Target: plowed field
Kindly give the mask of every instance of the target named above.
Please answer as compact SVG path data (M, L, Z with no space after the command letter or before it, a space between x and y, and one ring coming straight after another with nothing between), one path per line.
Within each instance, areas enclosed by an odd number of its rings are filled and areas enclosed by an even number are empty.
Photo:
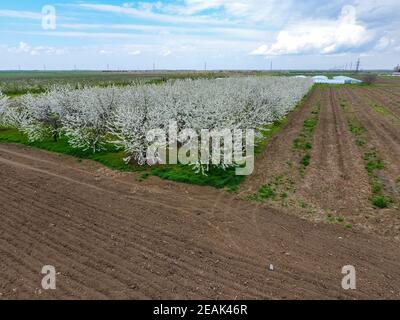
M0 144L0 298L45 298L200 299L243 299L318 298L335 299L400 298L400 222L398 178L400 174L400 148L399 101L400 87L385 83L371 87L317 87L303 107L290 114L290 121L272 140L257 160L255 173L243 183L239 194L233 195L215 189L168 182L153 178L139 183L135 174L114 172L95 163L10 144ZM344 291L341 286L343 265L353 265L357 272L357 290ZM371 180L380 182L383 194L392 200L386 208L375 208L371 202ZM53 265L57 272L57 290L45 291L41 286L43 265ZM294 140L300 136L306 120L311 117L315 126L307 138L311 148L294 148ZM246 198L270 182L276 197L252 202ZM371 150L383 161L384 167L369 174L364 154ZM358 137L351 126L353 122L363 127ZM305 153L309 153L309 163L301 165Z

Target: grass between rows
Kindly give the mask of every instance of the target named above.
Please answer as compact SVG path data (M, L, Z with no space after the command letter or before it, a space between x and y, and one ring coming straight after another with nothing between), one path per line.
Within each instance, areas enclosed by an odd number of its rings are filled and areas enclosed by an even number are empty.
M383 161L379 156L378 153L374 147L368 144L365 135L365 129L359 121L355 117L351 115L351 108L345 99L342 99L340 104L346 115L349 129L356 139L356 144L363 153L363 157L371 188L371 194L370 201L373 206L381 209L389 207L393 200L389 197L385 195L384 186L383 182L379 179L379 171L385 168Z
M340 216L335 216L331 214L328 214L326 220L327 223L331 224L335 224L342 225L347 229L352 229L353 227L353 225L349 223L346 223L345 218Z
M400 125L400 119L396 116L389 110L385 107L376 103L372 102L371 101L370 105L373 110L378 114L389 119L392 122L397 125Z
M288 197L290 193L294 192L294 182L289 172L294 166L298 167L301 176L303 177L306 169L309 165L311 161L311 154L313 134L318 123L319 113L321 104L320 99L314 106L311 111L311 116L303 122L303 126L298 136L293 140L293 152L297 153L299 157L299 163L295 164L288 162L288 170L281 174L276 176L269 182L261 186L257 192L247 197L248 200L259 201L264 201L269 200L276 201L280 201L282 206L285 206L285 201ZM306 204L302 203L301 206L306 208Z
M321 104L319 100L316 105L312 109L310 118L309 118L304 121L302 129L299 135L293 142L293 149L300 154L301 159L300 162L300 172L303 177L306 169L310 164L311 160L311 154L310 150L314 147L312 145L313 135L318 122Z
M263 202L268 200L276 203L280 203L283 208L298 203L299 208L303 209L312 210L312 206L303 201L295 202L290 200L289 196L296 192L295 183L292 178L294 169L299 173L302 178L304 177L306 168L310 165L311 159L311 151L313 147L312 143L315 130L318 124L321 107L321 96L313 107L309 117L304 121L299 133L293 141L292 151L297 154L299 160L297 163L287 162L288 167L286 171L279 175L274 176L271 181L261 186L261 188L255 193L247 197L248 200ZM352 229L354 225L347 223L344 217L328 214L326 218L326 223L341 225L347 229ZM327 88L330 87L324 85L320 85L321 93Z

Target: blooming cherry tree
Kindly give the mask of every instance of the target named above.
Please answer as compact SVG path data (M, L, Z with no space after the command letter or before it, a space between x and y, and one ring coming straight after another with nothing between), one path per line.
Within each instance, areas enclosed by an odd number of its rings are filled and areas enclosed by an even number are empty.
M5 96L3 95L1 91L0 92L0 125L5 125L6 123L6 114L9 104L9 99Z
M147 140L149 131L157 129L166 131L171 122L175 123L178 132L186 131L197 137L210 133L208 142L212 143L212 133L223 131L225 137L230 133L244 139L243 131L251 129L258 133L264 126L282 118L291 111L310 89L314 83L309 79L278 77L244 77L240 78L185 80L171 81L161 85L134 85L123 87L89 87L77 89L66 86L51 88L46 95L34 96L29 94L18 99L11 104L4 96L0 94L0 118L15 126L27 134L32 141L50 137L56 140L62 135L68 138L69 143L75 148L96 152L103 149L106 143L112 143L126 152L126 161L133 161L140 164L157 162L157 154L148 154L147 150L152 141ZM206 172L210 167L219 166L211 160L225 155L225 146L229 147L232 142L226 139L220 139L217 148L210 148L210 163L191 163L199 172ZM185 144L185 139L178 136L169 136L169 145L176 143L177 150ZM240 148L236 148L235 153L241 153ZM224 169L228 164L220 164ZM247 144L243 143L242 152ZM160 144L167 143L161 139ZM229 162L228 166L237 164Z

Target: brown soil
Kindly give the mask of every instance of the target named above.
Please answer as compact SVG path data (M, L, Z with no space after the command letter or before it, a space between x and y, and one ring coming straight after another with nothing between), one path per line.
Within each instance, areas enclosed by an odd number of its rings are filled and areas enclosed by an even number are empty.
M181 185L153 179L143 183L136 182L132 174L116 173L90 162L78 162L72 158L12 145L0 145L0 213L2 221L0 229L0 297L5 298L164 298L211 298L224 299L257 298L400 298L400 250L398 244L373 235L345 230L338 226L311 223L255 203L245 202L208 188ZM55 265L57 272L57 289L52 292L41 290L41 268L45 265ZM349 264L354 265L357 271L357 290L345 291L341 289L342 267ZM268 264L274 264L274 271L268 271Z
M383 160L385 167L380 173L380 179L384 184L386 191L394 201L390 209L376 210L366 212L366 222L373 230L385 235L392 236L398 240L400 237L400 211L399 207L400 201L399 187L400 169L400 163L398 159L400 159L400 126L394 123L391 118L380 114L373 110L369 105L370 101L362 91L345 89L343 94L349 101L354 111L354 115L358 119L365 129L368 143L376 149L379 156Z
M318 124L314 135L313 144L313 148L311 154L311 164L307 169L304 181L299 182L301 185L299 192L307 201L307 203L315 204L326 211L333 212L337 215L342 215L346 216L354 214L354 210L363 209L364 205L368 200L370 190L367 176L361 154L355 143L354 138L348 129L347 122L339 104L337 92L334 88L326 88L324 92Z
M389 170L394 177L400 176L400 151L400 127L393 124L389 118L379 114L370 108L368 104L368 99L360 92L348 90L347 89L346 94L350 101L355 111L355 115L359 119L366 129L372 142L379 151L379 153L384 160Z
M386 94L387 95L391 95L393 99L397 102L400 102L400 96L399 87L391 86L382 86L376 89Z
M271 141L261 157L256 160L256 169L253 175L246 181L242 190L246 192L246 186L253 187L252 193L258 187L271 181L278 175L289 175L295 191L289 194L286 203L292 211L316 221L325 220L328 213L340 215L347 214L357 208L363 208L368 199L370 189L367 175L365 171L362 156L355 143L354 138L349 131L342 111L339 105L336 90L331 88L317 88L302 109L290 116L294 117L276 138ZM304 121L310 117L312 108L319 100L320 108L317 126L313 135L310 165L305 169L304 178L299 171L299 164L301 159L293 148L293 141L300 134ZM271 204L281 208L281 202ZM302 203L305 208L300 208Z
M374 100L398 116L396 97L400 94L400 82L386 77L373 87L316 87L305 104L290 114L288 124L274 137L256 161L255 171L242 185L238 195L230 195L221 190L175 183L152 178L140 183L135 174L116 172L90 161L79 162L73 158L9 144L0 144L0 299L90 298L157 299L273 299L288 298L333 299L400 298L400 184L396 181L400 176L400 127L390 118L373 110L369 103ZM379 175L387 192L396 201L387 209L374 209L370 203L371 187L363 158L363 154L348 126L349 115L358 120L364 128L368 146L374 147L386 165ZM300 162L304 154L294 149L294 140L299 137L305 120L310 119L316 105L320 105L317 125L311 137L310 164L301 170ZM44 265L54 265L57 271L57 290L47 292L41 288L41 270ZM354 265L357 271L357 290L347 292L341 288L341 270L344 265ZM255 193L266 183L276 187L277 198L261 202L242 200ZM340 106L345 99L349 106L348 110ZM267 270L271 263L274 271Z
M321 98L321 89L318 87L313 90L307 102L302 107L297 109L289 115L289 120L279 134L273 136L267 147L260 156L256 158L254 171L251 176L248 177L241 186L241 194L250 194L256 192L260 186L273 179L278 175L290 175L292 179L298 178L298 174L295 168L288 168L287 163L299 163L299 156L293 152L293 141L298 135L305 120L310 116L312 109Z
M392 114L394 119L397 124L400 124L400 98L396 98L393 93L389 92L384 89L365 89L361 91L370 101L370 103L374 103L385 108Z
M371 101L383 102L381 87L363 88L365 87L348 87L318 87L302 109L293 112L291 122L269 144L263 153L256 161L256 169L253 175L248 178L241 190L244 195L254 194L261 186L273 183L277 176L284 177L280 183L285 185L285 178L293 186L284 200L272 200L266 201L270 206L315 221L330 221L340 219L342 225L362 229L400 240L400 211L399 207L400 149L400 126L393 122L395 116L387 117L378 113L369 105ZM371 203L371 186L363 158L363 150L357 146L355 137L351 132L348 125L348 116L341 105L344 98L351 108L351 116L356 117L365 128L367 143L375 148L385 164L385 169L379 172L386 191L394 201L388 209L378 210ZM306 167L303 175L299 174L300 158L293 148L293 141L301 132L304 121L310 118L312 107L320 100L320 109L317 126L313 134L310 166ZM389 109L394 114L396 106L392 104ZM400 92L400 88L392 87Z

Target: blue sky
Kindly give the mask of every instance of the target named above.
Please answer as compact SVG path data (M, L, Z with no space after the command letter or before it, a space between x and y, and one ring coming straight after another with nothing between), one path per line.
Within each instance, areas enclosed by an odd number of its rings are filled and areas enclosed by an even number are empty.
M0 70L23 69L53 69L106 69L108 64L110 69L152 69L154 62L157 69L203 69L206 61L208 69L269 69L272 61L273 69L329 69L335 67L350 67L360 56L363 69L391 68L400 63L400 0L332 0L328 1L312 0L222 0L112 1L108 0L56 1L29 0L9 1L1 0L0 5ZM56 12L54 29L43 28L43 15L42 10L45 5L52 5Z

